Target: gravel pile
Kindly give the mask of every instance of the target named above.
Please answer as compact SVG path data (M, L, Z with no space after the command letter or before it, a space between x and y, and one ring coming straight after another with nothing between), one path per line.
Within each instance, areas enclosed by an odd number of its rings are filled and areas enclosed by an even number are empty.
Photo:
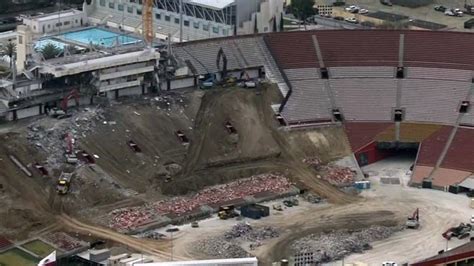
M196 251L197 251L208 256L211 256L215 258L239 258L248 257L251 255L236 243L228 241L224 236L219 236L221 237L216 237L198 241L198 242L195 246Z
M351 232L346 230L340 231L335 231L328 234L311 234L292 243L291 248L294 254L313 253L313 263L319 263L328 262L341 259L346 256L352 253L360 253L371 248L369 243L387 238L400 229L395 227L372 226L372 227L359 231Z

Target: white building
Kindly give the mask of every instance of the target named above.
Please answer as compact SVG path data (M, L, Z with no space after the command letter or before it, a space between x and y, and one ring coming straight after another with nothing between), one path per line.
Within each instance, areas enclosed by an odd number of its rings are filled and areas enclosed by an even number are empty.
M178 41L181 37L185 40L192 40L231 36L237 34L249 34L266 32L279 31L284 0L183 0L182 16L180 16L179 0L154 0L154 29L157 37L165 40L170 33L174 41ZM92 0L89 5L85 4L84 9L88 15L91 23L100 24L105 24L111 27L121 28L125 30L140 33L142 26L142 16L143 0ZM179 32L182 27L182 33Z
M87 24L87 17L85 13L81 11L72 9L72 10L63 11L59 12L51 13L43 15L31 17L27 17L23 19L23 24L27 26L33 33L37 34L54 33L73 28L80 27Z

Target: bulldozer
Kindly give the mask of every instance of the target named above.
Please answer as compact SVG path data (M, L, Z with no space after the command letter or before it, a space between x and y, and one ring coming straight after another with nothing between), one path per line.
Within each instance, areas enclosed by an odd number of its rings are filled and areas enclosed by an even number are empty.
M220 207L218 213L218 217L223 220L225 220L233 218L238 216L238 215L235 210L235 207L232 205L227 205L229 206L224 206Z
M408 217L406 223L406 228L413 229L418 229L420 225L419 220L419 209L417 208L412 215L413 216Z

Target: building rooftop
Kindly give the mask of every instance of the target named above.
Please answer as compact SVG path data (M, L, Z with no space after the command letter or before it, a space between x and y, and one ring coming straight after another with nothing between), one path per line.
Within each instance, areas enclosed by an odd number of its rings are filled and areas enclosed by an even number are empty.
M207 8L218 9L222 9L234 3L236 1L234 0L190 0L189 4L190 3L196 5L202 6Z
M442 253L426 259L413 264L411 264L415 266L434 265L440 263L440 264L444 262L450 262L456 260L460 260L463 258L468 258L474 256L474 241L470 241L470 242Z
M61 17L73 16L72 15L83 13L82 12L82 11L72 9L72 10L63 11L51 13L46 14L33 17L29 18L30 19L40 21L56 20Z

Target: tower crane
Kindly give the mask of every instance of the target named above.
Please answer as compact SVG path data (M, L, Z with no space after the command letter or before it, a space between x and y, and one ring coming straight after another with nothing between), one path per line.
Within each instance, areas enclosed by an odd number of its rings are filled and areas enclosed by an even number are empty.
M153 21L153 0L144 0L144 4L143 2L144 7L142 15L143 34L145 42L147 43L147 45L151 46L154 38Z

